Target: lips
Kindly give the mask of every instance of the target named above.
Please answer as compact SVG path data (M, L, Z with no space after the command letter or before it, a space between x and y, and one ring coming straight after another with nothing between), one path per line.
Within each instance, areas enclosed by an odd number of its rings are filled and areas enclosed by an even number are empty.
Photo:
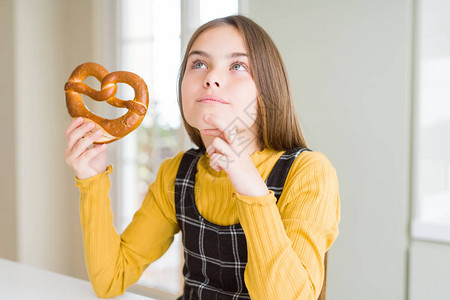
M229 103L222 99L220 97L207 95L198 100L198 102L206 103L227 104Z

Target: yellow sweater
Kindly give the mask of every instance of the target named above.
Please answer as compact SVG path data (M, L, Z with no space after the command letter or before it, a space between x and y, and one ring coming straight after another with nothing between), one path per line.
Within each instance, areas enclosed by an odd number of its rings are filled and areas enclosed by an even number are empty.
M263 197L251 197L237 194L225 172L218 172L210 167L207 153L200 158L196 175L195 200L200 214L209 221L219 225L225 226L241 223L246 235L248 252L248 261L245 273L245 282L252 299L317 299L322 287L324 273L323 256L338 236L338 224L340 220L340 208L337 173L328 159L322 153L304 151L295 160L287 177L283 192L277 204L273 191ZM150 185L143 203L130 224L120 236L114 228L109 194L111 183L108 175L114 171L111 164L104 173L82 180L75 177L76 184L80 191L80 213L88 274L95 291L99 297L111 297L123 294L128 287L137 281L147 266L163 255L173 241L173 236L180 230L177 224L174 201L174 183L179 164L185 151L181 151L175 157L164 160L159 169L156 180ZM283 152L267 149L255 152L250 156L262 178L266 180L274 165Z

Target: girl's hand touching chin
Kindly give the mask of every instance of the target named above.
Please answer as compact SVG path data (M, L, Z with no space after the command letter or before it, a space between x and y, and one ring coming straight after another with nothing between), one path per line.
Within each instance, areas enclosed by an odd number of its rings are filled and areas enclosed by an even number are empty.
M236 192L241 195L250 196L263 196L269 194L269 190L252 161L248 153L239 147L237 135L236 127L227 128L226 124L223 124L219 119L207 114L203 120L217 129L205 129L199 131L204 135L211 136L215 136L212 142L208 145L206 150L210 158L210 166L217 171L222 170L226 172Z

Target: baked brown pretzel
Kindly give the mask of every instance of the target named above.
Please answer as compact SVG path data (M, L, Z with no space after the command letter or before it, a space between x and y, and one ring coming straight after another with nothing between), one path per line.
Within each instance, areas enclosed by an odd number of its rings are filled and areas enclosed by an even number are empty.
M90 121L94 122L95 126L94 130L100 129L104 132L102 136L93 143L97 144L110 143L123 137L137 128L141 123L145 116L148 107L149 99L148 90L144 80L137 75L131 72L119 71L110 73L102 66L95 63L89 62L80 65L73 71L65 85L66 105L69 113L72 118L83 117L85 123ZM127 108L128 112L119 118L111 120L100 117L91 112L84 104L81 94L84 94L96 101L105 101L114 107ZM134 89L135 97L133 100L121 100L115 97L117 89L116 83L124 83L129 85ZM97 91L82 82L89 76L95 76L101 83L101 90Z

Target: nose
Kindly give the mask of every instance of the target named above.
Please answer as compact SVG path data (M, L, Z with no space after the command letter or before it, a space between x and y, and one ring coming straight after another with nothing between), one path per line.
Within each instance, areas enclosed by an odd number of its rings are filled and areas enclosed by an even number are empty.
M211 82L207 80L205 82L205 87L210 87L212 85L218 87L220 87L220 83L217 81L211 81Z
M218 88L222 86L223 84L222 80L218 77L221 77L216 73L218 72L210 71L206 76L204 82L204 87L207 88L213 86Z

